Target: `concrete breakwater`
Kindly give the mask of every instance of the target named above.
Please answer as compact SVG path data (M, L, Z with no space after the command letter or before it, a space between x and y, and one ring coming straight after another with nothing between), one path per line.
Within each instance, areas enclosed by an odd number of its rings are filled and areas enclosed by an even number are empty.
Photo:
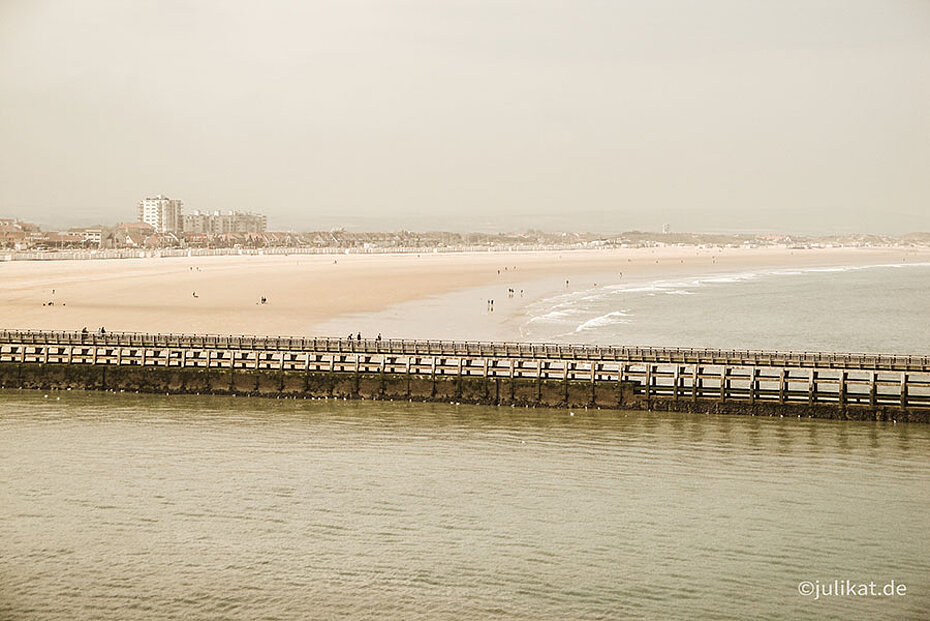
M117 390L146 392L225 394L305 398L311 397L420 400L494 405L686 411L754 415L930 422L930 356L920 356L608 347L543 344L397 340L351 340L347 339L121 333L98 335L70 332L0 331L0 386L11 388Z

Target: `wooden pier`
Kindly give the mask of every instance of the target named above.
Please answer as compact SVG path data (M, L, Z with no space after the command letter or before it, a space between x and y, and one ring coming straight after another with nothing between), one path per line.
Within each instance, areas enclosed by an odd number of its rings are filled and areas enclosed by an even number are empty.
M930 422L930 356L591 346L554 344L408 340L359 340L318 338L125 333L85 334L78 332L0 330L0 385L43 388L67 387L149 391L387 398L524 405L705 411L777 415L793 414L833 418L872 418ZM99 374L85 372L90 367L110 370Z

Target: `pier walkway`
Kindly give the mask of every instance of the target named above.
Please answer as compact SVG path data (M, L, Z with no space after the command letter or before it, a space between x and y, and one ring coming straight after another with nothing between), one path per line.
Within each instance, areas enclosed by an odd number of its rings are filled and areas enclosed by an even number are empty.
M519 402L546 405L552 402L541 398L543 384L565 383L565 405L580 402L569 396L568 384L589 383L592 406L606 407L642 407L650 409L702 409L706 402L811 406L828 405L843 412L850 406L876 411L930 409L930 355L796 352L577 345L564 344L421 340L360 340L329 338L127 333L87 334L68 331L29 331L1 330L0 335L0 364L86 365L266 371L342 374L360 376L421 378L434 383L430 395L436 396L436 380L464 379L513 380L505 388L512 402L528 381L536 384L536 402L529 398ZM501 402L499 381L494 395ZM630 391L626 399L622 396L624 384ZM460 385L449 394L461 396Z

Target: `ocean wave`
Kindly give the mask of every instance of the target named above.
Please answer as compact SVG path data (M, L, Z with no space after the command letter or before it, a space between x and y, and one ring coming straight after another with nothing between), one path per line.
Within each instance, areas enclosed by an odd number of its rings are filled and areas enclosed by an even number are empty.
M629 311L615 311L599 316L584 322L577 327L575 333L596 328L614 324L627 324L632 323L630 319L625 319L630 316Z
M742 282L752 280L764 274L764 272L742 272L744 273L739 273L719 275L705 278L698 279L701 284L707 283L716 284L728 284Z
M642 282L619 283L573 291L564 291L552 297L535 302L525 316L524 325L533 325L536 330L572 330L566 334L557 335L568 338L572 335L610 325L631 323L628 310L598 314L620 305L635 305L638 297L644 302L648 299L663 295L676 296L690 296L698 294L700 290L749 283L760 283L773 277L814 277L818 274L829 274L878 269L921 268L930 267L930 262L908 262L865 265L799 267L795 266L771 269L764 269L727 273L708 273ZM593 315L597 315L593 319L583 320Z
M531 317L528 322L556 321L565 319L583 313L583 311L573 308L566 308L562 309L554 309L541 315Z

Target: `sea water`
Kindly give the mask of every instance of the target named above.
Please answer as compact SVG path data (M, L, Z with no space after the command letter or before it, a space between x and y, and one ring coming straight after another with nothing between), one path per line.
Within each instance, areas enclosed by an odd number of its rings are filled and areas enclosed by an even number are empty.
M645 413L472 407L436 404L275 400L69 392L52 393L0 390L0 619L425 619L923 619L930 610L930 538L926 520L930 479L930 425ZM906 588L903 596L804 596L805 586L838 581Z
M647 345L671 347L707 347L733 349L910 353L930 353L930 263L816 268L780 269L708 274L627 284L621 283L598 287L590 286L547 296L530 304L519 314L518 327L523 340L614 345Z
M338 336L361 331L366 337L381 333L386 338L414 338L711 348L892 353L930 353L930 263L901 263L897 264L696 272L652 280L618 272L571 278L567 286L564 277L522 282L513 273L499 283L398 304L378 312L342 316L314 328L315 333ZM488 299L495 299L494 311L488 309Z

